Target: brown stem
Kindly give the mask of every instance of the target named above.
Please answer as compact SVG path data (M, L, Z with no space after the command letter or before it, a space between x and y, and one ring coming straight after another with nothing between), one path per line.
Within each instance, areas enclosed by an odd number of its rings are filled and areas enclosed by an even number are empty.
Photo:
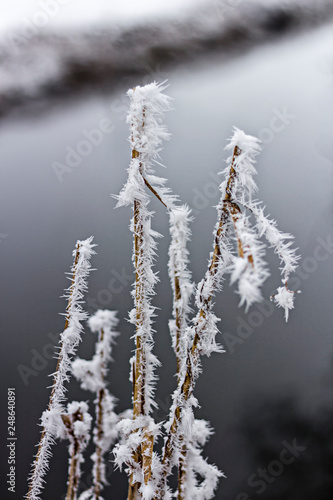
M76 275L76 269L78 262L80 254L80 244L78 243L76 248L76 252L73 269L73 273L68 302L66 309L67 314L65 322L64 333L68 327L70 319L70 309L72 301L72 297L74 286L75 279ZM35 474L40 458L43 442L46 436L46 430L47 429L43 428L40 439L31 477L32 478L29 485L29 489L27 495L27 500L30 500L33 482L33 478ZM47 411L48 411L52 408L55 392L57 379L58 379L60 365L63 359L63 345L61 345L56 368L54 376L53 383L49 400Z
M83 421L83 416L79 409L76 413L71 416L62 414L61 417L63 422L67 429L69 439L72 445L70 465L67 492L66 496L66 500L76 500L79 481L79 471L80 463L79 458L80 446L80 442L76 436L75 436L73 424L78 420Z
M137 329L136 341L135 372L133 394L134 398L133 405L133 418L144 414L144 384L145 358L143 350L143 340L140 331L144 320L143 313L143 308L144 292L141 278L142 270L142 261L143 253L142 249L143 245L143 228L141 220L141 204L137 199L134 203L134 225L135 265L136 273L135 277L136 305L136 331Z
M177 267L177 262L175 263L174 282L174 293L175 323L176 330L175 349L177 368L177 382L179 385L180 381L182 364L184 357L183 347L181 344L182 335L184 334L184 325L182 325L183 313L179 308L179 304L182 298L180 285L179 274ZM184 500L184 486L186 482L186 462L187 448L185 443L183 443L183 436L179 436L179 443L181 448L181 452L179 457L178 468L178 500Z
M167 209L167 206L155 189L154 189L144 176L142 174L142 177L144 181L145 184L156 197Z
M95 500L100 499L101 481L102 478L101 473L101 469L103 456L102 449L99 443L100 443L103 438L104 434L103 427L103 404L105 396L105 391L102 387L98 392L98 400L96 409L97 417L97 421L96 425L97 429L96 452L96 474L95 479L94 490ZM104 369L105 367L103 357L103 350L100 354L102 360L101 365L101 379L104 383ZM99 342L102 342L104 337L104 331L102 328L99 335Z
M194 337L191 349L187 356L186 363L186 374L181 386L181 400L187 401L193 392L195 381L192 367L199 363L199 351L200 335L205 326L206 316L210 309L214 290L209 297L201 300L202 304L197 321L194 326ZM161 489L158 493L157 499L161 499L163 494L164 485L170 472L171 459L174 452L175 441L181 417L181 407L177 405L174 412L173 418L164 448L164 452L162 461L164 470L163 469ZM226 224L230 216L225 203L223 202L219 224L216 234L213 253L208 270L209 278L214 284L216 274L218 270L218 263L221 256L220 247L220 241L225 236ZM230 172L225 195L224 202L231 200L232 196L232 188L234 184L236 175L235 164L236 158L240 155L241 151L237 146L234 149ZM205 286L207 278L204 279L202 290Z
M175 347L177 366L177 380L178 384L180 375L182 358L181 354L181 344L180 346L181 338L181 313L178 306L175 306L175 315L176 337L176 343ZM175 289L174 300L176 305L181 300L181 292L179 278L177 271L175 272L174 283Z
M134 242L135 264L135 277L136 331L136 349L133 370L134 375L133 380L133 419L134 419L144 414L144 405L145 401L144 386L144 381L146 366L146 362L144 350L144 341L140 332L144 320L143 313L143 309L144 291L141 277L142 271L143 247L143 228L141 219L142 209L141 202L135 199L134 204ZM128 500L135 500L138 495L138 490L141 485L137 483L133 484L133 472L129 479ZM133 455L134 462L143 468L142 457L142 453L141 446ZM139 158L139 153L134 148L132 151L132 158Z
M99 444L98 444L103 437L103 402L105 394L104 389L100 389L98 393L97 416L97 433L96 456L96 473L94 489L95 498L96 500L100 498L101 482L101 476L102 454L102 450Z
M146 428L144 431L144 436L142 444L142 463L144 479L144 484L148 484L152 474L151 466L153 450L154 440L154 436Z
M135 263L135 282L136 326L136 349L135 358L133 366L133 419L145 414L144 408L145 404L145 381L146 369L145 340L140 332L144 319L143 305L144 297L144 291L141 277L143 262L143 227L141 218L142 216L142 203L138 200L134 200L134 241ZM153 445L153 437L147 430L143 429L144 434L141 446L133 454L133 459L135 464L142 468L145 484L147 484L151 476L151 465ZM129 477L128 500L136 500L139 495L138 491L140 487L139 483L133 483L133 472ZM142 170L141 162L139 166L139 171L144 182L148 188L164 206L167 206L159 195L144 176ZM133 146L132 151L132 160L140 157L139 153ZM145 107L143 107L142 129L144 129L146 113ZM132 145L134 143L132 135Z
M185 500L185 496L186 474L187 452L187 448L185 444L184 443L181 447L178 468L178 487L177 500ZM182 442L182 436L180 436L180 442Z
M244 256L244 248L245 248L242 241L241 240L237 227L237 222L239 215L243 215L238 205L234 202L229 201L225 201L225 203L230 214L233 223L235 234L237 239L238 247L238 253L239 257L243 258ZM250 264L254 267L254 261L253 257L250 253L248 256L248 260Z

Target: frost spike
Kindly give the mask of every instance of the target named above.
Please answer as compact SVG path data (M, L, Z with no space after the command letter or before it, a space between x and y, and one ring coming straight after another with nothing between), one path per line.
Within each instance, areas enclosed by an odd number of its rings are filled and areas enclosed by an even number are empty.
M274 302L279 306L284 307L286 320L288 319L288 311L293 308L294 292L288 290L287 282L290 274L296 270L299 258L295 249L290 248L293 242L287 241L294 238L289 234L283 233L277 229L275 221L264 215L264 209L259 201L253 201L253 195L258 189L253 177L257 172L254 166L256 156L260 151L259 140L248 135L234 127L234 133L226 149L240 148L241 154L237 157L234 167L236 174L231 184L223 182L220 189L230 195L230 200L234 206L239 203L251 212L255 219L255 227L249 231L243 223L245 230L244 235L250 237L254 251L252 254L255 259L254 266L257 274L243 273L243 279L236 268L232 276L232 282L239 280L239 292L241 296L241 304L246 301L247 307L260 298L259 288L268 275L261 257L262 252L258 241L263 235L279 257L282 265L280 269L285 287L285 291L279 288L276 295L273 295ZM239 225L240 218L236 218L235 226ZM229 172L227 167L223 173ZM245 278L250 278L247 284Z
M155 253L156 244L154 239L160 235L151 229L151 220L152 214L148 211L149 197L146 192L145 186L168 208L172 207L176 199L165 186L167 180L154 176L153 163L158 162L161 143L170 136L161 122L162 113L170 109L170 98L161 92L167 87L155 83L130 89L127 94L130 98L130 110L127 120L130 125L130 139L132 155L127 181L118 198L118 206L133 205L133 216L131 228L134 233L134 250L135 284L133 293L135 300L135 309L131 314L131 321L136 325L136 350L132 367L133 391L133 429L136 420L141 426L132 433L143 436L136 450L132 450L132 459L129 467L130 473L128 495L129 500L134 499L144 491L146 496L151 489L154 434L149 430L151 409L155 404L153 397L155 377L154 368L159 364L152 351L153 345L153 334L152 323L154 308L151 304L151 297L154 293L154 285L158 280L152 269Z
M68 487L67 489L66 500L77 500L77 494L81 472L81 463L84 463L83 453L90 439L90 433L91 417L88 412L88 405L84 402L75 402L68 404L68 405L66 414L60 414L66 431L66 437L70 440L69 453L70 454L69 465Z
M72 371L74 376L80 381L82 389L91 391L96 395L95 404L96 424L93 432L94 436L95 451L91 458L94 464L92 473L93 481L92 487L87 490L80 495L80 499L98 500L103 487L107 483L105 475L105 454L109 451L112 444L118 436L116 429L116 425L119 419L114 410L115 399L109 392L106 385L107 366L107 362L111 360L112 345L116 336L118 336L118 332L114 330L118 322L116 311L102 310L98 310L94 315L89 318L88 324L92 332L98 334L98 340L95 346L95 353L92 359L88 361L83 359L77 358L72 365Z
M190 238L190 231L188 225L192 220L190 217L191 211L186 205L175 208L170 211L170 225L171 241L169 249L169 275L173 292L173 314L174 318L169 324L172 342L177 362L177 383L179 383L183 373L188 345L187 333L188 319L188 314L192 312L189 304L189 300L194 290L194 285L191 280L191 274L188 270L187 265L189 263L188 252L186 245ZM179 447L178 474L178 500L184 500L184 489L186 480L187 449L185 436L178 435Z
M188 315L192 311L189 304L189 300L194 291L194 285L191 280L191 274L187 267L189 262L188 255L189 253L186 247L191 235L188 225L192 220L190 216L191 210L185 205L180 207L176 207L170 211L170 225L171 241L169 249L169 275L173 292L173 313L174 319L169 322L173 348L176 355L177 363L177 372L178 382L182 372L184 358L186 358L187 345L186 330L188 323Z
M68 300L66 311L66 318L64 330L61 336L61 343L56 370L54 374L53 383L49 400L48 408L42 417L42 422L43 428L38 448L29 482L29 489L27 495L27 500L39 500L41 491L43 490L44 477L49 467L49 460L51 456L51 447L54 443L54 437L59 431L58 427L61 425L60 415L62 412L62 404L65 399L65 391L64 382L69 382L69 373L71 358L81 338L82 327L80 322L88 317L82 308L82 298L84 293L87 289L87 280L91 267L89 260L95 252L93 249L96 245L92 244L93 236L86 240L77 242L76 249L72 252L75 256L74 263L72 267L72 282L65 296Z
M229 214L225 203L223 203L214 240L214 248L209 267L203 280L198 287L198 303L200 304L199 311L192 329L194 333L192 345L188 351L183 376L179 379L178 387L174 394L175 406L172 413L170 429L165 443L162 462L163 466L163 474L161 487L158 498L163 498L167 477L170 473L172 458L176 447L175 442L182 416L182 409L184 405L192 395L195 383L200 371L200 354L199 352L201 332L204 330L211 312L213 294L219 287L219 282L222 276L218 269L225 264L221 259L221 244L226 234L228 227ZM224 201L228 201L231 197L230 192L232 186L235 181L235 174L234 163L241 152L239 148L235 146Z

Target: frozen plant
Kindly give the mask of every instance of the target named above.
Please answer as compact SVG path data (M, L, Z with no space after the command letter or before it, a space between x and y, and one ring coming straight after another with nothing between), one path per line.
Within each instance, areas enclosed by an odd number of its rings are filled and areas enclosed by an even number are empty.
M176 356L177 364L177 378L182 373L188 345L187 331L189 316L192 312L190 304L190 299L194 292L195 285L192 281L191 273L188 268L189 260L189 252L187 248L187 244L190 240L191 232L188 225L192 221L190 209L185 205L179 207L175 207L171 210L169 215L171 240L169 250L169 261L168 265L169 271L169 275L173 292L173 319L169 321L169 327L171 335L173 348Z
M81 322L88 317L82 306L84 294L87 290L87 280L91 270L90 259L94 252L93 236L83 241L77 241L76 248L73 252L74 262L71 271L71 284L64 296L67 300L65 327L60 339L60 345L56 370L53 376L53 382L47 410L42 413L41 424L43 428L31 475L27 499L32 500L39 499L43 487L44 477L49 467L49 460L52 455L51 449L55 438L59 437L62 427L61 416L63 412L63 404L66 399L66 390L65 383L69 382L72 359L80 342L83 329Z
M213 232L213 246L205 275L196 287L192 281L187 243L190 239L191 212L186 205L181 205L166 185L166 180L155 175L154 167L159 164L162 142L170 137L162 121L163 114L171 108L170 99L164 93L166 86L154 83L129 90L130 104L129 114L131 157L127 180L117 199L117 206L132 206L133 212L130 228L133 234L133 260L135 275L133 290L134 307L129 316L135 328L135 353L131 360L130 380L133 386L133 410L117 416L114 410L115 400L109 393L106 382L107 364L111 359L111 345L116 335L116 312L99 310L88 322L92 331L99 335L95 353L91 361L77 359L72 362L82 329L80 321L86 318L81 306L87 276L90 269L89 259L94 250L90 240L78 242L71 286L68 292L67 316L48 409L42 416L43 432L31 478L28 499L37 500L41 491L53 441L66 433L71 440L71 463L68 500L76 499L82 456L75 452L75 443L81 439L80 454L88 440L88 425L76 438L72 428L90 420L83 407L69 406L66 415L63 407L65 396L64 382L68 382L70 370L80 380L82 388L96 393L96 424L93 433L96 450L93 456L93 486L81 494L80 500L102 500L101 492L106 484L105 463L107 451L112 450L115 466L124 467L128 477L128 500L209 500L213 498L222 472L203 457L202 448L213 432L208 422L195 419L195 410L199 404L194 394L196 382L202 371L201 357L225 351L216 338L219 319L214 312L214 296L220 291L227 275L240 298L239 305L248 308L262 299L262 286L269 274L264 258L267 243L279 257L282 284L272 298L277 306L284 308L286 321L294 303L295 292L288 289L288 277L295 271L299 258L292 246L292 236L278 230L276 222L265 215L263 204L256 199L257 187L254 179L256 158L261 149L259 140L235 128L227 148L230 153L220 187L221 194L217 209L217 222ZM154 421L151 410L157 406L154 398L156 379L155 369L160 364L154 353L154 319L156 312L152 302L158 277L154 270L157 245L156 241L161 235L152 229L152 213L149 209L151 193L163 204L169 216L171 241L169 249L169 274L173 295L173 309L169 327L177 364L177 381L167 422L159 424ZM171 488L169 480L176 468L178 476L176 492ZM164 440L161 452L155 450L159 436Z
M191 279L191 274L187 267L189 263L189 253L187 249L187 245L191 235L189 224L192 220L189 208L185 206L177 207L170 211L170 227L171 241L169 249L169 275L173 292L173 320L168 321L177 362L177 383L181 381L185 368L187 353L193 340L189 327L189 315L193 312L190 306L190 300L195 287ZM192 407L198 404L193 396L187 403L187 414L183 416L182 422L177 431L174 441L176 451L174 463L178 470L178 478L177 499L182 500L188 498L199 499L212 497L217 485L218 479L222 474L215 466L207 463L201 456L201 448L206 442L211 434L211 430L208 423L203 420L195 420ZM164 454L163 464L165 469L169 458Z
M61 415L64 427L62 438L66 438L70 441L69 450L69 462L68 485L66 500L77 500L77 494L81 472L81 465L84 461L83 453L89 442L90 438L91 417L88 411L88 406L86 402L75 402L77 401L67 404L67 412Z
M93 464L92 479L93 477L93 484L91 488L80 495L80 500L89 499L99 500L103 498L100 495L102 490L107 483L105 471L105 456L110 450L118 435L116 426L120 417L114 412L116 400L110 393L107 387L106 377L107 373L107 363L112 360L111 356L112 346L116 337L120 334L114 330L118 323L117 315L116 311L102 310L98 310L93 316L89 318L88 324L92 332L98 334L98 341L95 348L95 354L91 360L85 360L78 358L72 363L72 371L74 375L81 383L81 387L92 392L96 395L95 406L96 423L93 431L94 437L95 451L91 457Z
M221 192L225 189L226 195L225 200L235 228L235 232L239 234L238 241L240 245L240 258L247 249L252 247L252 257L248 252L248 261L261 253L262 249L257 242L262 236L266 239L269 245L279 257L281 265L280 269L284 286L279 288L277 294L273 296L277 305L284 308L286 321L288 320L289 310L293 308L295 292L288 290L288 280L291 273L295 272L300 257L296 253L296 249L292 248L293 236L278 230L276 221L269 219L265 214L261 202L253 199L258 189L253 177L257 174L254 164L254 156L260 152L259 140L246 135L235 127L233 136L227 148L228 150L240 152L236 154L234 164L229 172L229 167L223 172L231 178L229 185L226 180L221 186ZM239 281L239 293L241 297L241 303L245 302L248 308L256 299L256 294L260 293L257 286L268 276L261 263L257 262L257 270L259 267L259 276L254 280L248 280L249 265L244 267L245 260L234 259L233 266L232 282ZM250 221L245 210L254 216L254 228L250 229ZM252 246L247 242L252 233ZM245 209L243 214L240 206Z
M264 259L264 244L260 241L263 235L278 254L283 265L281 269L286 289L289 274L295 270L298 258L294 250L290 248L290 236L279 232L274 221L270 221L264 214L261 204L253 199L257 187L253 178L256 173L255 158L260 152L259 140L245 134L236 128L227 148L233 152L224 171L225 179L220 185L221 199L218 207L218 220L214 233L214 243L207 272L197 288L196 297L197 314L191 326L187 327L188 315L190 311L188 300L193 286L187 268L187 252L185 243L189 237L186 208L175 206L176 198L164 187L165 181L158 181L152 168L152 162L158 158L158 153L162 139L168 138L165 128L161 124L160 115L170 107L167 97L162 94L163 86L152 84L142 88L138 87L128 92L131 102L129 117L132 159L128 173L128 179L118 199L118 206L132 204L134 212L131 228L134 233L134 259L136 274L134 295L135 307L131 314L132 321L136 326L136 354L132 362L133 398L133 425L127 424L127 444L132 443L126 451L126 444L121 447L121 455L126 463L130 477L128 499L171 498L167 480L176 464L178 468L178 498L212 498L220 472L213 466L204 467L200 453L193 453L198 447L193 409L197 402L193 395L196 380L201 372L201 356L224 351L216 342L218 320L212 309L214 294L222 288L222 281L227 273L231 274L231 283L237 283L240 297L240 305L245 304L246 309L262 299L261 288L269 274ZM153 403L153 368L158 363L152 352L153 341L152 318L154 311L150 299L156 279L152 269L155 247L153 237L158 235L151 230L151 214L148 210L149 199L144 187L149 188L168 209L170 214L172 240L169 255L169 269L174 295L174 319L170 323L173 346L176 352L178 385L174 393L161 461L155 459L156 466L152 468L154 442L159 430L147 432L155 426L148 416ZM289 309L292 305L292 299L281 301L279 292L277 304ZM198 471L206 487L200 490L200 484L192 479ZM121 464L120 455L116 449L116 461ZM189 461L189 449L193 452ZM179 287L182 279L183 290Z
M281 269L286 289L289 274L297 268L298 257L295 250L291 249L290 235L278 232L275 222L264 216L263 208L252 198L258 189L253 178L256 173L255 166L255 158L260 151L259 140L245 134L236 128L227 149L232 151L232 155L228 160L228 166L223 172L225 179L220 185L221 198L218 208L218 220L214 233L214 243L207 272L197 288L196 301L198 312L187 335L192 341L188 349L183 371L178 378L178 385L173 396L173 403L168 424L162 462L163 466L162 478L157 497L163 499L168 492L167 479L182 452L183 440L179 438L184 432L184 418L191 413L191 406L196 403L193 394L196 381L201 371L200 355L209 355L213 352L224 352L216 342L217 325L218 319L212 310L214 294L221 289L225 273L231 274L231 283L238 282L238 292L240 296L240 305L245 304L247 308L254 303L261 300L261 287L268 274L264 259L264 247L259 238L264 235L278 254L283 265ZM288 301L284 300L283 305L288 311L292 306L292 299ZM186 492L186 498L192 498L197 494L195 490ZM250 217L246 213L246 209L255 217L255 223L251 225ZM191 436L191 427L185 434ZM293 299L293 292L287 291ZM211 496L201 498L213 498Z
M129 499L136 499L140 493L146 500L150 500L156 486L149 485L159 480L152 474L151 466L153 458L152 452L154 440L158 434L158 427L154 423L151 416L151 410L156 405L153 398L155 379L154 368L160 364L153 353L154 335L153 325L154 308L151 303L151 298L154 294L154 287L158 279L153 269L156 247L156 238L161 236L151 228L152 213L148 210L149 198L146 191L146 187L166 206L170 208L174 205L176 199L165 186L166 180L154 175L154 163L158 163L160 147L163 140L168 139L169 135L161 121L161 117L170 107L170 99L162 92L166 87L154 83L127 91L130 98L130 111L127 119L130 126L130 140L132 156L127 181L118 198L118 206L133 205L133 217L130 230L134 233L134 247L133 258L135 269L135 280L133 294L135 307L130 314L130 321L136 326L136 351L132 363L131 375L133 384L133 424L132 433L141 437L137 447L133 449L131 444L131 459L127 463L130 472ZM119 462L119 449L117 459Z
M190 306L190 301L191 297L194 292L194 285L190 271L188 270L189 256L187 245L191 235L189 224L193 220L190 216L191 212L188 207L185 205L181 207L177 207L170 211L170 230L171 240L169 250L169 275L173 292L173 319L169 321L169 327L172 341L172 345L176 356L177 366L177 382L179 383L181 375L184 369L189 341L187 335L188 317L192 310ZM178 479L178 498L182 499L185 493L185 485L187 481L187 462L188 444L185 434L179 433L177 446L179 451L177 459Z

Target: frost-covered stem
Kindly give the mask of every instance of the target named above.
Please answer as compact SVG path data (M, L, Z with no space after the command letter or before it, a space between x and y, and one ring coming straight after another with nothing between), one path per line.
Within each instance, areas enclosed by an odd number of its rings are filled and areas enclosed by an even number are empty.
M133 475L131 475L130 478L128 489L128 500L136 500L138 497L138 483L133 483ZM136 456L133 457L136 458Z
M181 447L178 465L178 483L177 500L185 500L185 492L186 478L187 456L187 448L185 444L184 443ZM184 439L182 438L179 440L181 441Z
M178 491L177 500L185 500L184 493L184 486L186 482L186 457L187 449L185 444L181 444L183 440L183 435L179 438L181 449L178 465ZM179 383L181 375L181 371L183 360L181 349L181 336L182 332L181 327L181 313L180 308L176 305L175 308L175 316L176 338L176 344L175 348L176 352L177 368L177 383ZM175 292L174 297L175 303L179 304L181 299L181 293L179 280L179 276L177 272L175 272Z
M142 446L142 465L143 469L144 481L145 485L147 485L152 475L152 458L154 442L154 438L153 434L149 432L146 427L144 430L144 436Z
M136 327L137 331L136 340L135 367L133 385L133 418L144 414L144 386L145 364L145 359L143 347L143 341L140 332L143 322L143 303L144 299L143 290L143 284L141 276L143 262L142 261L143 233L143 229L140 216L141 206L140 201L134 201L134 234L135 256L135 269L136 273L135 278L136 317Z
M95 499L97 500L100 498L101 482L101 477L102 455L102 450L99 444L103 437L103 402L105 393L104 389L100 389L98 394L97 415L97 434L96 457L96 461L95 468L96 466L94 491Z
M71 442L71 452L70 463L67 492L66 496L66 500L76 500L80 474L79 475L80 465L79 461L80 453L80 443L77 437L74 432L73 425L71 418L67 415L61 415L62 420L67 430L69 438ZM82 414L78 412L75 416L73 415L74 421L78 420L82 420Z
M92 419L88 411L88 405L84 402L75 402L68 404L66 414L61 414L61 418L63 425L64 432L63 437L67 438L70 442L69 449L69 453L70 457L69 462L68 488L67 489L66 500L77 500L77 494L81 472L81 463L84 463L83 453L90 439L90 428Z
M84 241L78 241L76 246L74 263L72 269L72 276L71 285L67 294L68 301L66 309L66 317L64 331L61 338L61 345L51 391L48 407L45 413L60 412L61 404L64 398L64 381L68 381L68 374L70 358L80 339L80 331L81 329L80 320L87 318L81 307L83 293L87 288L86 280L90 270L90 265L89 260L94 251L93 251L92 237ZM38 448L29 482L29 487L27 495L27 500L38 500L43 487L44 477L48 469L48 464L51 453L50 449L54 442L54 436L44 423Z
M181 374L182 358L180 348L181 350L181 313L180 309L178 305L181 300L181 293L179 280L179 276L176 269L175 271L174 282L175 293L174 291L175 315L176 339L175 349L177 365L177 381L178 383Z
M142 206L140 200L134 200L134 240L135 262L135 293L136 315L136 344L135 361L133 371L133 419L144 414L145 400L145 385L146 363L144 340L141 335L142 327L144 323L144 285L142 277L143 269L143 243ZM145 484L147 484L151 475L151 455L150 450L153 446L153 436L146 435L146 439L143 439L141 446L134 454L134 461L142 466ZM133 484L133 475L131 475L129 483L128 500L135 500L138 495L139 483ZM132 149L132 159L140 157L138 151Z
M238 218L243 215L237 203L228 200L224 200L224 206L228 211L232 220L235 233L237 239L238 249L238 256L244 259L244 254L245 250L250 250L244 246L241 235L239 233L237 226ZM254 267L254 261L253 257L250 253L247 258L252 267Z
M98 396L96 408L96 426L97 430L96 449L96 456L94 480L94 490L95 500L99 500L102 480L102 474L101 470L103 459L103 451L101 445L102 440L104 435L103 428L103 404L105 397L105 390L103 386L98 392ZM100 353L101 359L101 368L100 373L101 381L104 385L105 371L104 354L103 351ZM104 337L104 331L105 330L101 329L99 335L98 343L102 344Z
M141 272L142 262L143 228L140 217L141 209L141 204L138 200L134 200L134 237L135 259L135 288L136 310L136 326L137 332L133 384L133 419L144 414L144 386L145 364L145 359L143 347L143 340L139 332L143 323L143 283L140 276ZM132 484L132 476L129 485L128 500L135 500L140 485L138 483ZM134 460L136 464L142 462L142 452L139 450L134 453ZM132 150L132 159L139 156L137 151Z
M189 304L190 297L193 292L194 286L191 281L191 275L187 268L188 260L188 253L186 245L190 237L190 232L188 226L190 219L190 210L185 206L176 208L170 212L170 231L172 236L169 251L169 274L173 291L173 315L174 319L170 322L170 329L172 338L172 342L176 357L177 365L177 383L179 384L183 372L188 344L186 330L188 322L188 314L191 310ZM178 500L184 500L184 486L186 483L186 477L187 447L184 441L184 436L178 435L179 450L178 473Z
M194 333L193 343L187 355L186 362L186 371L184 379L180 379L180 393L179 400L186 402L193 393L195 382L194 368L198 365L200 357L198 347L200 340L200 333L204 329L207 316L211 309L212 298L215 290L212 287L210 295L206 298L201 297L201 307L196 322L193 327ZM215 284L215 278L218 271L219 258L221 258L220 241L224 238L226 229L226 224L229 218L228 211L226 207L226 203L223 203L218 227L216 232L213 252L207 273L201 287L202 291L208 279ZM163 479L164 483L160 492L163 495L165 481L170 473L171 460L175 449L175 440L181 419L181 406L178 404L175 408L172 422L165 445L162 462L164 467L163 472ZM235 146L225 197L224 202L231 200L231 190L236 174L234 167L235 159L241 152L239 148Z
M154 309L151 303L151 298L154 294L154 286L158 279L152 268L154 262L156 245L155 238L161 236L151 229L151 213L148 209L150 199L146 191L146 187L168 208L172 207L176 199L165 185L166 179L155 176L153 166L158 163L162 142L170 137L162 121L162 115L171 108L170 98L163 93L166 85L154 83L141 87L139 86L129 90L127 94L130 98L130 111L126 121L130 124L130 139L132 156L125 185L119 195L117 206L133 205L134 213L130 228L134 233L134 248L133 257L135 268L135 280L133 294L136 304L130 315L130 321L136 326L136 351L132 360L133 404L133 418L131 434L126 443L131 443L130 459L120 450L120 462L127 464L130 473L128 499L148 498L157 480L153 472L158 472L158 458L152 451L154 437L158 430L149 414L155 405L154 398L155 368L159 363L153 352L153 325ZM155 464L152 472L152 465L153 460Z
M92 391L97 397L94 399L96 420L95 427L93 432L94 438L95 450L91 458L93 462L92 479L93 477L92 486L85 491L80 495L80 499L99 500L104 485L107 484L105 474L105 463L104 458L113 443L118 438L118 433L115 428L119 418L114 411L115 399L109 392L106 385L107 362L111 360L111 346L118 332L114 331L114 328L118 322L115 311L99 310L89 318L88 323L90 330L98 335L98 339L96 343L95 354L90 361L78 358L72 363L72 372L77 379L81 384L82 389Z
M47 432L45 427L42 432L35 460L27 497L28 500L34 498L33 493L34 486L37 479L38 474L40 474L39 469L39 464L41 455L43 448L47 446L51 436L47 436ZM80 254L79 249L79 241L76 247L76 253L74 263L74 268L72 282L70 289L70 294L66 310L67 313L64 330L66 330L68 326L69 322L69 311L72 298L73 291L75 279L76 270ZM56 387L56 383L58 376L59 370L63 356L63 352L61 348L59 355L54 377L54 380L52 388L48 406L48 411L52 408Z
M177 500L184 500L184 485L186 482L186 451L187 453L186 445L181 443L183 441L183 437L181 435L179 439L181 446L181 450L178 463L178 485ZM177 383L180 382L182 362L181 350L181 316L180 311L177 305L175 307L175 316L176 338L176 346L175 346L177 366ZM175 290L174 299L176 304L180 302L181 296L179 278L176 272L174 282Z
M189 261L188 256L187 243L190 239L190 231L188 225L191 221L189 208L185 205L180 207L176 207L170 211L170 232L172 237L169 249L169 261L168 265L171 284L173 291L173 319L169 323L170 331L172 339L172 343L176 357L177 365L177 380L178 384L182 373L188 345L187 335L186 331L188 324L188 316L191 311L189 302L194 290L194 285L191 280L191 274L187 267Z

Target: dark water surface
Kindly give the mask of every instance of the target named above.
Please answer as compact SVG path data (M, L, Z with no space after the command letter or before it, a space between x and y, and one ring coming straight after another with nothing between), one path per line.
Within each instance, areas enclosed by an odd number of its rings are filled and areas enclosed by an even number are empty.
M300 270L292 285L302 290L288 324L284 323L283 310L273 310L266 301L260 311L256 306L247 314L237 307L237 297L226 283L224 291L215 301L226 353L204 360L204 372L197 385L196 395L201 405L196 416L210 420L216 432L206 449L209 461L216 463L229 477L220 484L216 498L244 500L240 493L247 492L249 498L290 499L331 498L332 430L327 423L332 421L332 303L333 239L332 216L333 34L331 25L310 34L273 46L265 46L222 66L217 57L167 74L175 108L165 119L173 137L162 153L170 185L196 213L191 246L193 279L198 282L204 273L212 243L212 230L217 214L212 207L218 200L216 173L223 167L227 156L223 149L234 125L264 140L264 150L258 161L259 197L265 201L268 213L278 220L280 229L293 233L302 256ZM88 309L91 314L96 306L119 310L121 336L114 352L115 363L110 368L110 389L119 399L119 410L130 406L131 390L128 375L133 329L125 320L132 305L129 294L132 281L130 209L114 210L115 202L109 194L119 192L125 180L129 156L128 132L125 120L128 99L123 96L128 86L142 82L124 81L124 91L112 95L94 96L53 109L42 115L0 123L1 203L0 249L2 260L1 274L3 402L7 386L16 387L17 407L17 497L8 493L4 479L1 483L2 498L21 498L26 490L26 480L38 435L37 422L48 401L49 374L56 367L49 347L63 327L64 300L59 297L68 285L64 272L70 269L75 241L93 235L98 246L88 296ZM167 236L159 242L158 268L160 276L155 305L160 308L157 320L156 352L163 365L159 372L157 421L164 419L170 402L168 395L173 388L175 363L170 346L167 322L171 314L171 294L167 275L168 221L162 207L152 201L155 212L154 227ZM262 488L247 483L260 467L266 468L294 439L305 448L290 466L263 481ZM66 448L62 445L56 447L44 499L60 499L66 488ZM82 142L92 130L104 127L103 141L61 175L55 175L54 162L65 163L66 152L84 148ZM267 252L272 275L265 285L265 298L279 285L278 259ZM125 498L126 480L116 473L109 478L113 486L104 498ZM79 350L82 357L91 356L94 337L88 332ZM68 398L91 398L74 384ZM111 277L116 277L120 294L109 288ZM2 446L3 471L7 470L7 450ZM107 129L105 119L112 120L112 132ZM5 416L3 416L4 441L6 436Z

